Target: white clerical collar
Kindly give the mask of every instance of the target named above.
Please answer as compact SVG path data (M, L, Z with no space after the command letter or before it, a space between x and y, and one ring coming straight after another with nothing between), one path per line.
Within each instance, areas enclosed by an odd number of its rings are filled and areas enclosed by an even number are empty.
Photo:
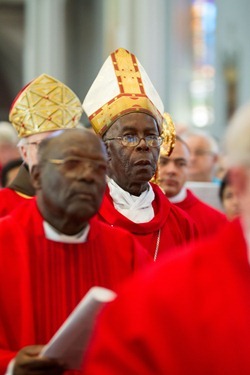
M170 197L168 198L171 203L178 203L184 201L187 196L187 191L186 187L183 187L180 192L176 195L172 197Z
M73 235L67 235L59 232L47 222L43 220L43 225L45 233L45 237L50 240L57 242L68 243L83 243L87 241L87 237L90 229L89 225L77 234Z
M152 203L155 197L154 191L148 182L148 189L139 196L135 196L122 189L113 179L107 177L107 181L115 209L130 220L136 223L143 223L148 222L153 219L154 215L154 211Z

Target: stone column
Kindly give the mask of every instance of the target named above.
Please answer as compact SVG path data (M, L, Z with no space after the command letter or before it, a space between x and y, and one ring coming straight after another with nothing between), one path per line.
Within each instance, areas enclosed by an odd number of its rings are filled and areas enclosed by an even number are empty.
M25 0L25 27L24 70L23 75L25 84L40 74L45 73L49 74L65 82L65 0Z

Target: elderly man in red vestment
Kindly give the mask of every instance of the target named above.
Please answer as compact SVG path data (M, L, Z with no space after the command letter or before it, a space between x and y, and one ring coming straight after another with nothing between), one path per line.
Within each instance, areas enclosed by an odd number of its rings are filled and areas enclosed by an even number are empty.
M168 201L157 185L149 183L156 171L158 157L161 143L163 105L161 100L145 71L136 57L125 49L118 49L108 57L86 96L83 103L83 107L94 129L103 139L106 145L109 159L108 184L103 203L99 212L99 218L110 225L127 229L146 247L154 260L164 252L170 249L175 245L187 242L194 238L196 231L191 218Z
M42 348L34 344L46 344L88 290L96 285L116 290L119 284L136 270L153 261L146 251L134 240L133 236L121 229L108 226L95 219L95 215L101 203L105 188L107 163L106 150L100 139L93 133L83 129L72 129L55 133L41 142L38 153L38 164L32 168L31 175L37 193L37 197L22 204L8 216L0 220L0 278L0 373L3 374L10 359L16 356L14 364L14 374L33 374L37 371L41 374L60 374L64 368L56 361L36 357ZM23 346L24 348L16 355Z
M169 156L165 154L164 144L161 148L158 166L158 182L163 191L170 201L180 208L187 212L196 224L199 231L200 237L202 237L213 234L224 225L227 221L226 217L223 213L202 201L190 190L186 188L185 184L188 177L188 168L190 153L188 145L178 136L176 136L175 146L173 152Z
M15 129L20 139L18 145L22 157L24 162L20 168L18 174L12 183L6 188L0 190L0 217L4 216L13 210L16 206L35 195L35 191L30 179L30 170L36 161L37 147L40 142L54 131L61 129L66 129L75 128L82 114L82 107L79 99L71 89L57 79L46 74L42 74L22 89L13 102L9 115L9 119Z
M105 310L100 319L86 361L84 374L121 375L153 374L162 375L212 375L245 375L250 373L250 220L250 102L235 114L228 129L226 144L231 181L237 192L240 202L242 216L229 223L212 237L189 247L185 253L174 254L172 258L166 257L163 261L134 279Z

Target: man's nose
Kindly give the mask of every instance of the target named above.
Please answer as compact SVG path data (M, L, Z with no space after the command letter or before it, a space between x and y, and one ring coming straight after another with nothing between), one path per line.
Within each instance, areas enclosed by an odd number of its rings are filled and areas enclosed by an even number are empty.
M137 146L137 148L145 149L149 149L149 146L148 146L145 138L140 138L140 140Z
M93 165L89 163L81 163L78 168L77 172L76 177L78 180L83 180L90 181L90 182L94 180L94 175L95 169Z

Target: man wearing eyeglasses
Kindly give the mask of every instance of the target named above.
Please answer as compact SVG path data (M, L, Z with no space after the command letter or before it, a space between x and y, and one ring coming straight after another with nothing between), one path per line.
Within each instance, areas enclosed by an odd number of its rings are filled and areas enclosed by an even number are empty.
M1 219L0 232L0 282L1 286L0 291L0 374L3 374L10 359L15 357L13 373L21 375L36 374L61 374L66 368L55 359L39 358L41 346L46 344L82 298L92 286L102 286L116 291L119 285L141 267L152 262L148 252L136 242L131 234L119 228L113 228L93 218L100 207L106 184L107 157L105 148L100 139L93 133L83 129L71 129L56 132L41 142L38 151L38 161L31 171L31 176L36 193L36 198L25 202L9 215Z
M42 74L22 89L13 102L9 116L10 121L17 132L20 139L18 145L22 157L24 162L19 171L18 175L8 187L0 191L0 217L4 216L10 212L20 204L35 195L35 191L30 179L30 172L37 159L37 147L40 142L54 131L61 129L68 129L76 127L82 114L82 108L79 99L71 89L55 78L44 74ZM59 94L63 92L63 95Z
M101 207L98 214L100 219L110 225L125 228L135 236L148 250L155 261L159 255L175 246L189 241L195 236L195 228L190 218L183 212L171 204L157 186L149 183L156 171L161 142L162 124L164 110L162 102L145 71L135 56L124 49L118 49L108 57L91 87L83 103L83 107L95 131L101 136L106 145L109 163L108 170L108 187Z

